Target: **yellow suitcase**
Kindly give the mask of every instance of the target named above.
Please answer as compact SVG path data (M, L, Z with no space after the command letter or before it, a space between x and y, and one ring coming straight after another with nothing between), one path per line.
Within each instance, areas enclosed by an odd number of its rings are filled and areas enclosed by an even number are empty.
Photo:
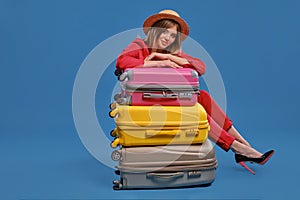
M116 139L111 143L111 147L115 148L119 145L126 146L148 146L157 145L180 144L189 144L202 143L208 138L209 125L207 119L207 115L203 107L198 103L193 106L187 106L183 107L175 106L133 106L119 105L114 102L111 106L112 110L109 115L114 118L117 128L112 131L111 134Z
M209 127L210 126L206 125L201 128L197 129L172 129L168 130L168 129L159 130L149 129L145 130L133 129L129 129L123 130L118 127L111 132L111 135L115 138L111 145L112 148L115 148L120 145L125 146L143 146L164 145L187 144L193 144L202 143L207 140Z
M195 129L199 127L204 125L208 125L207 114L203 107L198 103L193 106L159 106L161 105L153 106L135 106L119 105L115 103L111 104L112 111L108 114L115 119L114 120L117 126L122 129L123 126L128 127L137 128L152 129L153 127L156 129L168 129L171 127L176 127L176 129L187 127L191 127Z

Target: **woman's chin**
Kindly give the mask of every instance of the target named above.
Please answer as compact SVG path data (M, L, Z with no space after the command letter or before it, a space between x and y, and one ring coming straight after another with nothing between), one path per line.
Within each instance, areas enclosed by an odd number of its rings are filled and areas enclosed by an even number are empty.
M160 45L158 49L163 50L167 48L169 46L165 45Z

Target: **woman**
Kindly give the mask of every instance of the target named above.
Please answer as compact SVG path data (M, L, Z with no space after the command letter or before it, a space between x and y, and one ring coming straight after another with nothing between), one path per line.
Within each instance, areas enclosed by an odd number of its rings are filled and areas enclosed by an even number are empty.
M164 10L156 14L149 17L145 20L143 27L146 37L144 40L139 38L135 39L131 44L123 50L117 60L116 67L117 65L116 75L119 75L124 69L138 67L160 67L183 68L192 68L196 70L200 76L205 73L206 67L202 61L187 54L181 50L181 42L189 35L189 27L185 21L173 10ZM264 164L274 154L274 149L263 154L251 147L250 145L233 126L231 121L228 117L207 92L202 89L198 98L198 102L204 107L208 115L208 119L210 124L209 138L226 151L230 149L235 152L235 161L254 174L254 172L244 164L244 161L248 161L260 164Z

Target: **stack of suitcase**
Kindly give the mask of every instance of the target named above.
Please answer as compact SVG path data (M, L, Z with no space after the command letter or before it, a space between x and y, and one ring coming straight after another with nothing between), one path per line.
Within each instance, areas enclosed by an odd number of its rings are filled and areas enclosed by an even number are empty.
M160 188L165 188L197 186L204 186L209 185L214 181L217 162L213 146L207 138L209 129L206 112L202 106L196 101L199 94L199 82L197 72L191 69L185 68L180 69L164 68L134 68L125 71L119 78L120 82L121 92L115 96L115 101L110 106L111 110L109 114L114 120L116 124L116 128L111 132L111 136L115 137L111 144L113 148L120 146L120 150L115 150L112 154L112 159L120 162L115 172L120 176L120 180L114 181L114 189Z

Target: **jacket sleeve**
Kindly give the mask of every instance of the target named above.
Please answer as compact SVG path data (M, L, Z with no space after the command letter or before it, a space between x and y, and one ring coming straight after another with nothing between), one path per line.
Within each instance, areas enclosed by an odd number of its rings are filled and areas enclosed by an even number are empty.
M180 55L180 57L184 58L190 63L183 66L184 67L188 68L193 68L198 72L199 76L203 75L206 71L206 66L204 62L197 58L195 58L183 52L181 52Z
M142 66L144 63L144 59L145 59L142 52L142 47L138 44L134 42L130 44L121 52L121 53L118 57L116 63L116 67L120 69L122 69L138 67Z

